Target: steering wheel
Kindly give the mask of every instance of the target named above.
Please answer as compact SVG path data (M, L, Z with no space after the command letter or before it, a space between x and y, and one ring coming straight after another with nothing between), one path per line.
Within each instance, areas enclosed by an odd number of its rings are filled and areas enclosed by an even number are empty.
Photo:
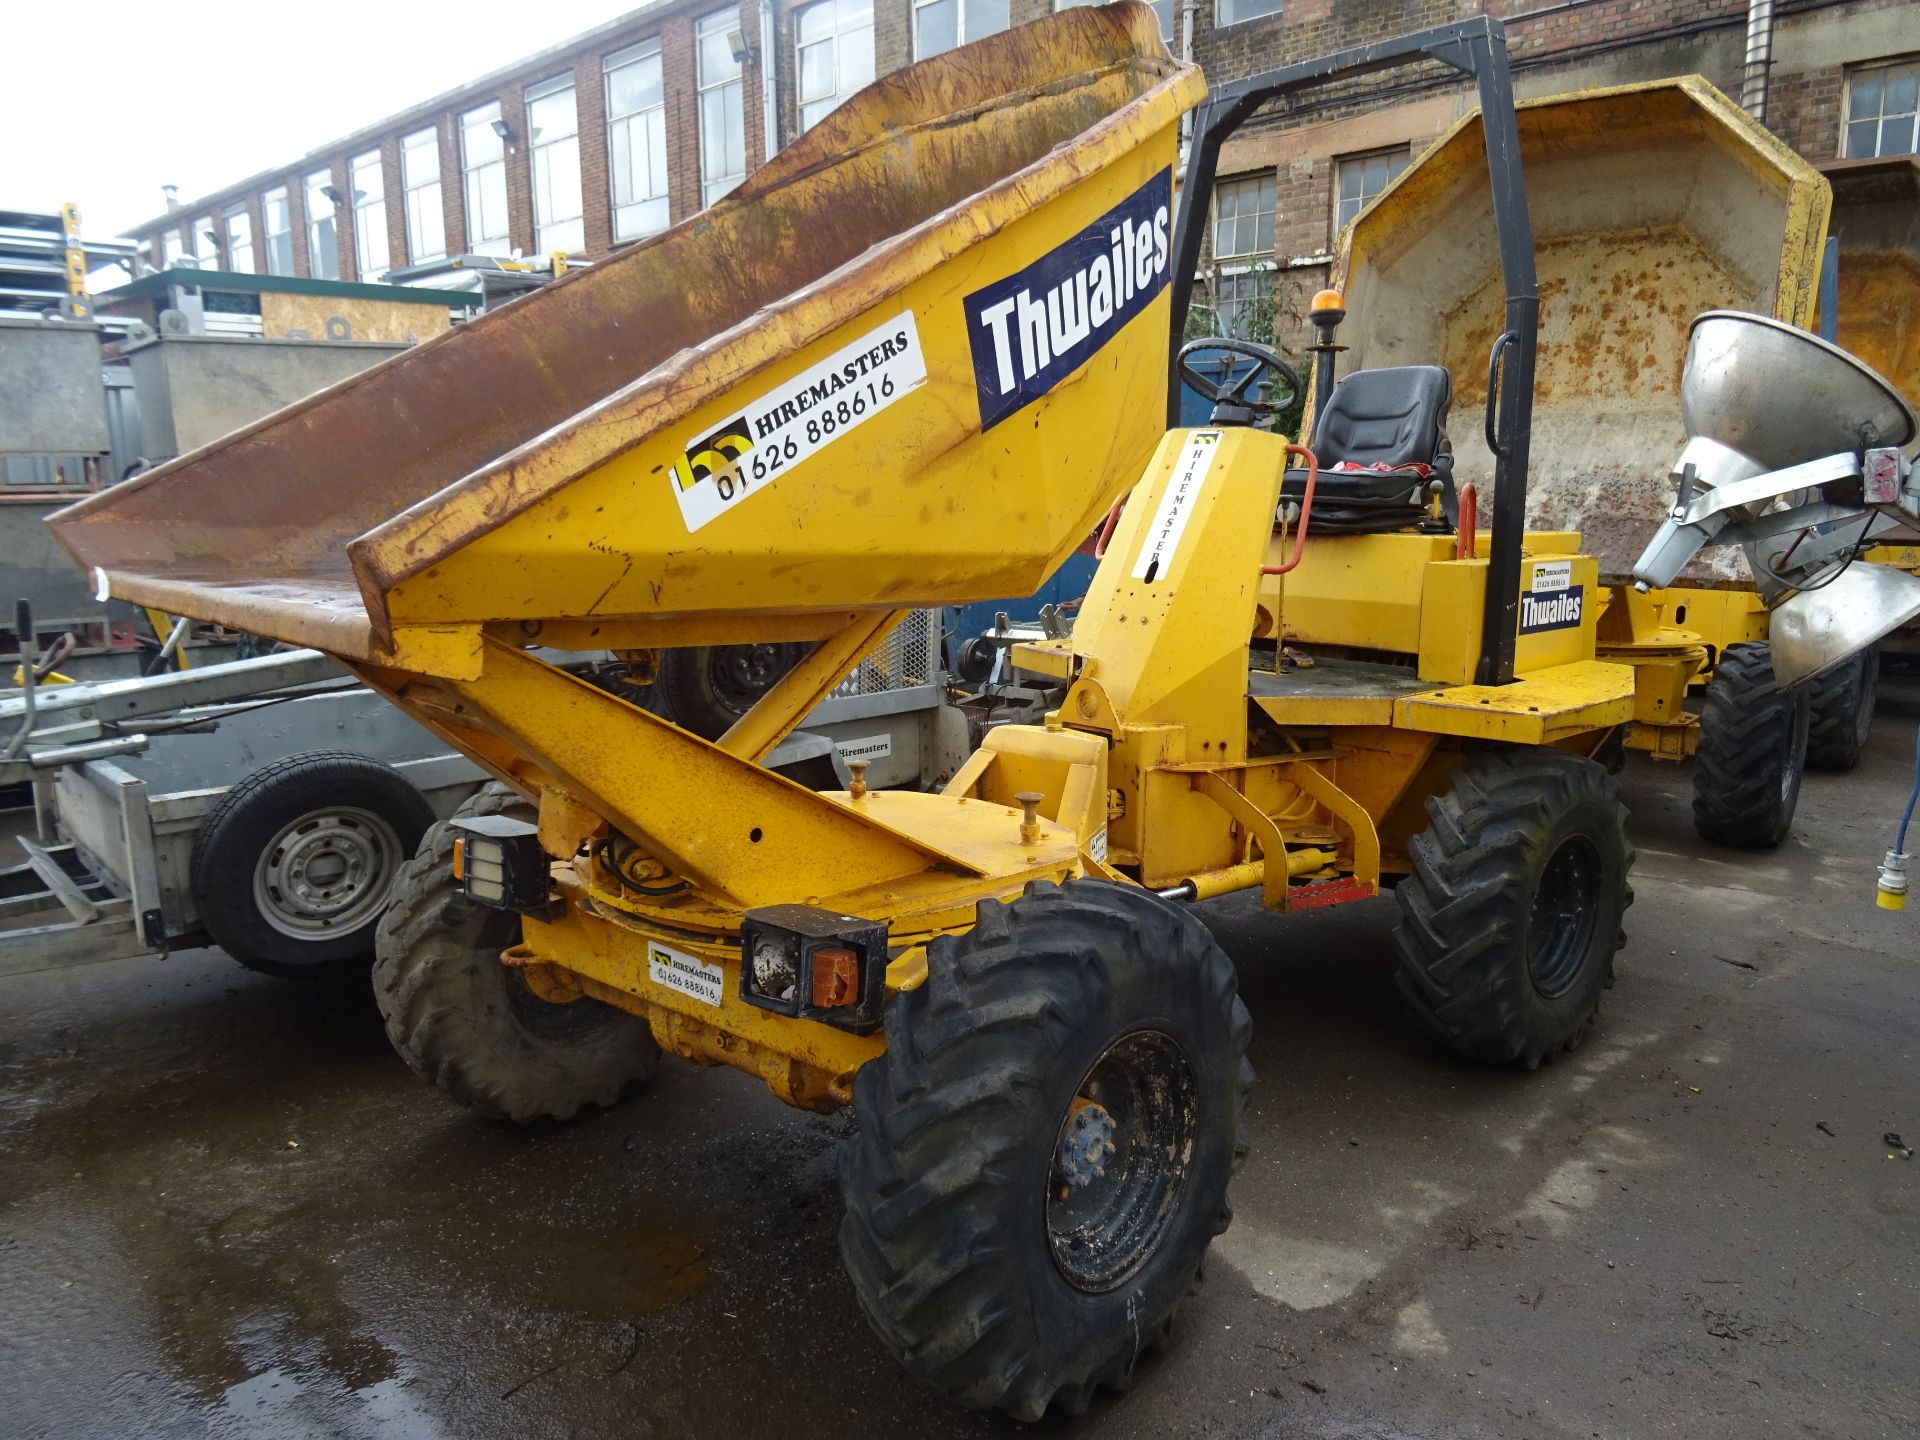
M1218 407L1229 407L1244 412L1245 418L1215 415L1214 423L1252 423L1254 418L1274 415L1292 406L1299 397L1299 380L1294 370L1276 350L1251 342L1226 338L1199 338L1183 344L1175 360L1181 380ZM1252 368L1235 381L1219 380L1201 374L1190 362L1190 357L1201 352L1223 352L1254 361ZM1271 375L1273 387L1264 401L1250 398L1256 382L1264 375Z

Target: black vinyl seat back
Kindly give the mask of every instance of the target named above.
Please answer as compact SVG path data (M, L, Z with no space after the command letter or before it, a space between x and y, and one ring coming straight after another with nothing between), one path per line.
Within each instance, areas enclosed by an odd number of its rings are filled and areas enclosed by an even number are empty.
M1452 398L1450 373L1444 366L1421 365L1359 370L1338 381L1318 419L1311 445L1323 469L1342 462L1366 466L1434 465L1446 440L1445 425Z
M1453 515L1452 452L1445 429L1452 398L1451 373L1443 366L1421 365L1358 370L1337 382L1316 420L1311 447L1320 465L1311 524L1316 529L1334 532L1375 532L1405 528L1427 519L1426 494L1431 480L1441 481L1444 512ZM1304 494L1306 471L1289 469L1282 486L1282 501L1299 501ZM1343 464L1367 468L1342 471L1331 467Z

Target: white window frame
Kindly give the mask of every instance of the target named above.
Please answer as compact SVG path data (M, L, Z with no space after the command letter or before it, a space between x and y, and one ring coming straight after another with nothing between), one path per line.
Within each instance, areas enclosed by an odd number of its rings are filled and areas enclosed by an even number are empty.
M245 201L228 206L222 213L221 224L225 241L227 270L231 273L255 273L258 264L255 252L251 212ZM236 227L241 237L236 240Z
M512 252L506 172L506 144L496 127L502 113L498 99L464 112L458 117L462 170L462 186L466 223L466 252L506 257Z
M580 162L578 94L574 74L568 70L527 87L525 93L536 252L576 254L584 250L584 192ZM535 103L556 97L564 93L570 97L571 126L564 133L540 134L534 118ZM571 167L571 198L566 191L567 167ZM570 208L573 214L557 213Z
M308 273L312 278L335 280L340 278L338 206L323 191L332 184L331 167L306 174L302 180L303 206L306 221L308 248ZM324 260L330 241L332 253L331 267Z
M1909 144L1907 149L1888 151L1881 148L1885 135L1887 117L1884 89L1888 72L1905 71L1920 79L1920 55L1910 55L1850 66L1847 71L1839 123L1840 159L1884 158L1920 154L1920 113L1914 113L1909 120ZM1857 123L1869 123L1852 119L1854 88L1857 81L1870 74L1878 75L1882 88L1879 108L1872 120L1875 124L1874 149L1869 153L1854 153L1851 142L1852 127ZM1895 116L1909 116L1909 111L1894 111ZM1916 112L1920 112L1920 96L1916 96Z
M1012 26L1010 13L1007 21L997 25L989 24L973 33L968 23L968 0L913 0L910 22L915 60L929 58L933 55L945 53L944 49L931 51L922 49L920 16L923 10L940 3L953 3L956 7L956 37L954 49L989 35L1000 33Z
M1247 261L1274 254L1272 242L1264 248L1260 246L1258 216L1263 213L1273 216L1277 226L1277 202L1278 176L1274 170L1261 170L1222 177L1215 182L1208 221L1209 249L1216 261ZM1257 193L1262 184L1273 192L1272 208L1264 212L1260 210L1257 201L1253 212L1254 222L1253 249L1219 250L1219 203L1222 193L1231 190L1237 194L1247 187L1253 187ZM1241 218L1236 205L1235 221Z
M1215 0L1215 29L1221 29L1230 26L1273 17L1282 14L1285 0ZM1230 7L1242 7L1267 6L1271 8L1251 9L1251 13L1235 14L1228 19Z
M874 0L813 0L793 11L794 61L794 86L799 132L804 133L876 77ZM831 89L825 94L808 97L803 90L806 52L824 47L830 50ZM869 61L865 78L843 75L844 41L865 31ZM830 8L834 11L831 29L818 38L803 41L801 30L802 17ZM854 19L842 15L842 6L854 12ZM865 3L864 17L854 6ZM811 121L808 117L809 109L816 111Z
M710 205L736 188L745 179L744 77L742 64L730 58L723 74L709 75L703 41L716 33L724 37L728 31L739 28L738 10L722 10L697 18L695 25L695 43L697 107L703 207ZM716 154L712 132L716 127L709 124L710 100L719 105L719 146L729 147L735 128L740 135L739 166L728 163L735 158L729 149L725 154Z
M1144 0L1155 12L1161 23L1161 38L1171 46L1175 40L1181 9L1181 0ZM1056 0L1056 12L1081 6L1092 6L1110 2L1110 0Z
M184 242L180 229L176 226L162 232L160 239L161 270L179 268L179 263L185 256Z
M1335 242L1347 224L1392 184L1411 162L1411 147L1408 143L1334 157L1331 189L1332 203L1332 235ZM1363 189L1353 210L1342 219L1342 207L1346 203L1342 195L1342 178L1349 166L1363 165L1384 159L1390 162L1386 184L1369 196ZM1400 162L1396 168L1390 163L1396 159Z
M292 225L289 186L282 184L261 193L260 200L263 224L262 254L267 275L290 276L296 274L292 238ZM280 209L283 228L275 230L275 204ZM284 248L284 259L276 256L276 247Z
M644 238L670 227L670 157L667 150L666 117L666 86L661 39L656 36L607 56L602 64L606 99L609 192L612 238L617 243ZM660 75L658 102L616 114L613 93L614 77L618 72L651 61ZM645 150L645 180L652 188L621 203L617 187L622 179L614 156L622 145L630 157ZM648 219L623 219L623 213L645 208L658 218L659 224L649 226ZM633 165L629 164L627 178L637 179ZM660 164L655 167L656 148Z
M198 217L190 226L190 237L195 241L194 252L202 269L221 270L220 232L216 227L213 215L209 214Z
M418 264L446 258L447 252L438 124L408 133L399 141L408 264ZM417 176L409 163L410 157L421 154L431 155L433 164L432 177ZM415 144L426 136L429 144ZM437 247L426 242L437 241Z
M390 244L388 232L383 152L379 148L350 157L348 164L348 177L352 205L357 275L361 281L372 281L390 267ZM375 189L364 191L359 187L364 179L373 179ZM367 176L366 167L371 160L372 176Z

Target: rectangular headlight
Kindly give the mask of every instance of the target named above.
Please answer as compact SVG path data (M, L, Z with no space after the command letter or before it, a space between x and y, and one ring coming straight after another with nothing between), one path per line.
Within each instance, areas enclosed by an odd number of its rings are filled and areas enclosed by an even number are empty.
M751 1004L789 1016L815 1020L857 1033L869 1033L879 1026L888 953L886 924L803 905L784 905L756 909L745 914L742 932L741 996Z
M551 910L551 862L539 845L537 824L517 818L495 815L458 818L449 823L457 833L455 872L469 898L486 906L538 915Z

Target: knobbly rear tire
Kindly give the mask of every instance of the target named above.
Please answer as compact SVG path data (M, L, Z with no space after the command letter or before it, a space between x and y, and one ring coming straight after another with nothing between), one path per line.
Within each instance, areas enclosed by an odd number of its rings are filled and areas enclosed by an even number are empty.
M1806 686L1783 692L1776 682L1768 644L1750 642L1728 646L1720 655L1701 707L1699 744L1694 758L1692 807L1696 833L1708 841L1745 849L1772 849L1788 836L1808 756L1810 708Z
M1594 761L1551 749L1504 749L1476 754L1457 772L1447 793L1427 800L1430 827L1409 843L1413 869L1394 890L1401 914L1394 936L1399 961L1396 983L1416 1024L1439 1043L1468 1058L1530 1069L1579 1044L1596 1019L1601 995L1613 982L1615 953L1624 940L1623 917L1633 898L1629 878L1634 854L1625 834L1627 813L1611 775Z
M1079 1414L1101 1387L1126 1388L1141 1355L1162 1342L1212 1240L1230 1220L1226 1197L1252 1072L1244 1058L1251 1026L1231 963L1194 915L1137 888L1077 879L1063 885L1035 884L1010 905L982 902L973 930L932 943L925 984L892 997L884 1014L887 1050L855 1076L856 1134L841 1152L841 1252L861 1305L878 1336L905 1368L951 1400L1036 1421L1052 1404ZM1110 1118L1125 1143L1082 1188L1062 1183L1070 1127L1092 1110Z
M519 971L500 962L499 954L520 940L520 917L467 900L452 872L453 829L443 822L431 828L414 858L403 868L376 936L375 993L391 1042L413 1070L467 1108L490 1118L520 1122L569 1119L589 1105L611 1106L656 1074L661 1054L645 1020L589 997L560 1005L536 997ZM490 783L461 806L458 816L506 814L532 818L532 807L507 786Z
M1806 763L1809 768L1827 771L1849 771L1857 766L1871 734L1880 668L1878 647L1870 646L1853 658L1809 683L1809 723Z

